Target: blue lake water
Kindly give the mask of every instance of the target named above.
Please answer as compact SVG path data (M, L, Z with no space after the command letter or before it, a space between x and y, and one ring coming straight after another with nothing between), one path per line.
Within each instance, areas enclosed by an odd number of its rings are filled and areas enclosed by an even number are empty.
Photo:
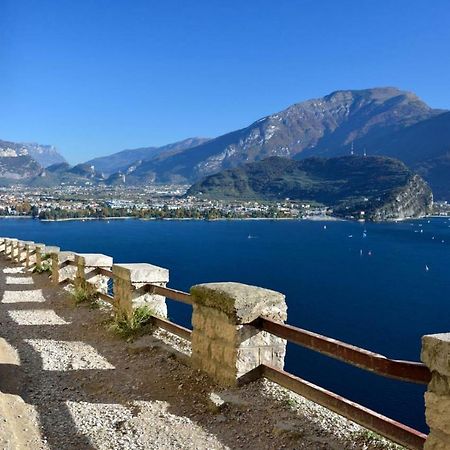
M419 361L422 335L450 331L450 223L446 218L435 219L397 223L371 224L348 222L282 221L144 221L134 220L70 222L41 222L36 220L0 219L0 235L57 245L66 250L104 253L114 257L115 262L147 262L170 269L170 287L187 291L192 284L215 281L237 281L269 288L287 294L289 323L398 359ZM385 379L289 344L286 370L418 429L425 430L423 398L425 386ZM190 326L190 307L169 302L169 318L179 323Z

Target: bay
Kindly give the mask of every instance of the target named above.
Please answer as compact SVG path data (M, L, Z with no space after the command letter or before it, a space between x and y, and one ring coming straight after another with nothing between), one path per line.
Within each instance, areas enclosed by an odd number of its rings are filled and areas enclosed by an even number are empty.
M379 224L338 221L184 221L146 221L134 220L43 222L37 220L13 219L0 219L0 235L60 246L64 250L112 255L115 262L146 262L168 268L170 272L170 287L187 291L193 284L216 281L236 281L273 289L286 294L288 306L288 323L341 340L396 359L419 361L422 335L450 331L450 223L445 217L421 220ZM383 378L289 344L286 362L286 370L415 428L425 431L423 394L426 387ZM186 326L190 326L191 307L169 302L169 318Z

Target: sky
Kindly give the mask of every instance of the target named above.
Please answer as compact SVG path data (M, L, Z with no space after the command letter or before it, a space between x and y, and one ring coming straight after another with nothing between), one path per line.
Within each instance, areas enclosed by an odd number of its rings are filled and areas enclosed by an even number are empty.
M128 148L162 145L192 136L213 137L246 126L264 116L306 99L322 96L339 89L359 89L378 86L394 86L414 92L430 105L437 108L450 108L450 2L446 0L238 0L0 0L0 139L55 145L72 164Z

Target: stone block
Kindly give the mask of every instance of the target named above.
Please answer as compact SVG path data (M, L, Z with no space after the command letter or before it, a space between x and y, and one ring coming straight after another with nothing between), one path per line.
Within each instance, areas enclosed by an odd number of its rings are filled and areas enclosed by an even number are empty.
M45 246L43 250L43 253L47 254L58 253L60 251L60 247L54 246Z
M442 375L435 371L434 371L430 382L428 385L428 391L433 392L437 394L450 396L450 378L446 376Z
M216 360L219 364L224 361L224 345L219 341L210 340L210 355L212 359Z
M432 430L427 438L424 446L424 450L450 450L450 436L440 432Z
M425 392L426 417L426 421L430 428L434 430L438 430L446 434L450 434L450 396L445 396L433 393L434 392Z
M442 334L427 335L422 337L422 344L421 359L424 364L426 364L431 371L435 371L441 374L441 375L450 376L450 333L440 333Z
M103 254L85 253L77 253L75 259L80 261L80 263L86 267L95 267L110 268L113 263L113 258L109 256Z
M275 291L239 283L229 282L222 282L218 283L211 283L196 285L191 288L191 293L195 298L197 304L213 308L227 315L232 322L238 324L245 324L251 322L260 316L279 321L286 321L287 313L287 308L284 295Z
M149 283L167 283L169 280L169 270L161 267L145 263L136 263L134 264L114 264L113 269L114 275L132 283L140 283L144 284Z
M192 342L193 352L203 355L209 355L210 353L210 340L206 337L203 335L199 333L193 333L191 338Z
M202 331L204 330L204 326L205 320L203 315L199 312L198 311L195 315L193 312L191 322L193 327L200 331ZM195 309L195 304L194 307Z

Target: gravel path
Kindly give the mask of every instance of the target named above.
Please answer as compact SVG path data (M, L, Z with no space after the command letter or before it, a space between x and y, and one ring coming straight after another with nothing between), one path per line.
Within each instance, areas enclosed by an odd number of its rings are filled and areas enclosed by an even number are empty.
M92 310L87 307L76 307L66 291L51 286L46 275L31 275L18 268L7 266L0 260L0 332L5 341L0 340L0 448L9 449L206 449L210 450L221 449L375 449L400 448L375 436L363 428L265 380L258 381L239 389L223 390L202 374L188 367L189 344L161 331L130 344L111 334L105 324L111 312L104 310ZM178 348L180 352L172 349L167 343Z

